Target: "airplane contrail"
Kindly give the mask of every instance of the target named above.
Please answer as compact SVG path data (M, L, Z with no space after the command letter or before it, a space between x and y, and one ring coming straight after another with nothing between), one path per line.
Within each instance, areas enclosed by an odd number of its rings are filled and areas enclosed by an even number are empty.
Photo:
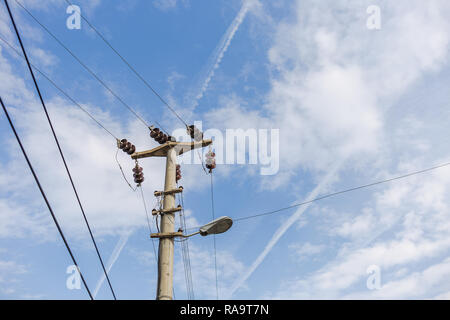
M247 271L243 276L236 281L229 291L228 296L224 299L231 299L232 296L245 282L259 266L277 243L280 239L285 233L300 217L306 209L308 209L311 203L301 207L292 215L279 227L263 250ZM317 197L322 188L327 185L343 163L343 159L335 165L320 183L307 197L306 201L310 201Z
M244 20L247 14L249 9L254 1L250 0L244 0L241 8L216 47L212 56L209 61L211 61L206 69L204 80L200 86L199 92L195 96L191 105L194 109L198 105L198 101L202 98L211 80L214 75L215 71L219 66L223 58L225 53L229 47L232 40L237 31L241 24Z
M129 231L127 232L121 236L114 249L107 263L106 271L108 275L114 264L118 258L120 254L128 240L132 232L133 231ZM105 274L103 272L102 274L93 293L94 298L95 298L103 283L106 278Z

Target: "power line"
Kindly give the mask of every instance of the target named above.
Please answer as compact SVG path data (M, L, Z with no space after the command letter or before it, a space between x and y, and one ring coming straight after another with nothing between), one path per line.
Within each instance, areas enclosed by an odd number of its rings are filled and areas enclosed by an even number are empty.
M219 297L218 282L217 263L216 236L217 235L213 234L214 252L214 260L215 274L216 294L216 298L218 301ZM211 198L212 219L214 222L215 218L214 200L213 183L213 172L214 171L210 170L210 174Z
M95 300L94 299L88 287L83 275L73 254L66 239L50 204L43 189L31 163L18 135L11 119L1 97L0 98L0 102L13 132L19 145L27 163L30 170L33 176L43 198L49 210L53 220L61 237L70 256L73 262L76 267L85 288L91 300Z
M185 275L186 287L188 299L193 300L195 299L194 289L193 285L191 267L190 261L189 244L189 238L180 241L182 249L182 257L185 271ZM186 231L186 226L183 193L180 193L180 195L182 210L180 216L180 224L182 229Z
M68 99L84 112L95 122L115 139L118 140L118 138L99 121L88 111L83 107L76 101L65 91L59 86L46 74L37 67L30 62L31 66L48 81L58 90ZM22 54L12 45L6 40L2 37L0 35L0 40L2 41L19 56L22 58L24 58Z
M116 163L117 163L122 174L122 176L125 181L131 189L131 190L136 191L137 187L135 188L132 186L126 177L126 176L120 163L118 159L118 152L120 149L118 148L116 152L115 157Z
M139 120L147 127L149 127L149 124L128 104L117 94L113 90L94 72L84 63L58 38L44 25L25 7L17 0L14 0L22 9L26 11L29 16L34 20L63 48L89 73L106 89L122 104ZM155 121L155 123L162 127L159 123Z
M144 83L146 87L150 89L169 110L188 128L188 125L179 115L174 108L170 106L168 102L164 99L162 97L141 75L111 44L98 30L98 29L93 26L85 16L80 13L80 15L82 18L92 29L118 57L122 60L133 73ZM69 5L72 5L71 1L65 0Z
M253 215L236 218L233 219L234 222L237 222L270 215L275 214L291 209L305 205L310 203L315 202L342 194L362 189L367 188L386 183L407 178L408 177L436 170L445 167L450 166L450 162L449 162L406 174L383 180L343 190L315 198L311 200L295 204L289 206L274 210ZM189 228L186 230L197 230L200 226Z
M37 92L50 127L64 165L75 195L79 206L93 243L98 257L104 272L107 280L110 287L111 293L116 301L116 296L113 289L105 268L104 264L99 251L92 232L86 216L77 191L71 175L63 153L56 134L51 120L41 93L35 77L25 49L18 30L7 0L4 0L6 6L12 23L23 53L23 55L27 63L28 68L31 75Z
M150 222L149 215L145 199L143 189L141 184L140 189L141 196L146 215L147 223L149 232L149 236L152 232L151 226ZM156 250L154 242L154 239L150 239L152 240L152 244L155 257L155 263L157 258ZM157 264L156 262L156 266L157 268Z
M286 207L271 211L253 215L239 218L233 219L235 222L240 221L246 220L263 216L271 215L277 213L297 207L301 206L335 196L346 193L378 185L398 180L431 171L448 166L450 166L450 162L432 167L418 171L413 172L403 175L384 180L383 180L368 184L340 191L321 196L308 201L303 202Z

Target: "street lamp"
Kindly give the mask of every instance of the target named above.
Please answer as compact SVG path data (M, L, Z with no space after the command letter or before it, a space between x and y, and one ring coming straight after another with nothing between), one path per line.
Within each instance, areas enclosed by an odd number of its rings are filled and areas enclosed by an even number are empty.
M218 234L226 232L232 225L233 224L233 220L229 217L225 216L222 216L206 224L199 228L199 231L196 232L189 235L184 235L185 238L198 234L205 236L213 234Z

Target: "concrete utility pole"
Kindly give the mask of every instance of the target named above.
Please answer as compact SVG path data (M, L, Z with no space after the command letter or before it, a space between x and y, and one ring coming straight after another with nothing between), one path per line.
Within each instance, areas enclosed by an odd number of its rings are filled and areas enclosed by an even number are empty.
M169 141L155 148L146 151L133 153L130 158L137 160L141 158L154 157L166 157L166 163L165 184L164 191L155 191L155 196L163 196L163 210L152 210L153 215L159 214L161 216L160 229L160 233L151 234L151 238L159 238L158 267L158 282L156 300L172 300L173 286L174 239L174 238L183 236L183 232L174 232L175 212L181 211L181 206L175 207L175 194L183 191L182 188L176 188L176 166L177 156L196 148L202 148L211 144L213 140L209 139L196 142L175 142Z

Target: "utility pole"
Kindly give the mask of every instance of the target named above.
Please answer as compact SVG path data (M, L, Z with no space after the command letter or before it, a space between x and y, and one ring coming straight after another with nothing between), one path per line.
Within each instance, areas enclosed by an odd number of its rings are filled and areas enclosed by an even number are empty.
M178 142L168 141L153 149L131 154L131 158L135 160L142 158L155 157L166 157L166 167L164 191L155 191L155 196L163 196L163 210L152 210L153 215L159 214L161 216L160 229L160 233L151 234L151 238L159 238L158 263L158 279L156 300L173 300L173 274L174 252L174 238L183 236L183 232L174 232L175 212L181 211L181 206L175 207L175 194L181 192L183 188L176 188L176 166L177 156L194 149L206 147L212 143L211 139L206 140L187 142Z

